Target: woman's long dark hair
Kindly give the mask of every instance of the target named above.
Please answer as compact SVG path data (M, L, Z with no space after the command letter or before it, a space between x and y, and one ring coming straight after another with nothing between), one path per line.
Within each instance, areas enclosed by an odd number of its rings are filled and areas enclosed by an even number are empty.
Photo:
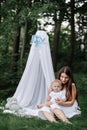
M59 71L58 75L58 79L60 79L61 74L64 73L68 76L69 76L69 80L66 85L67 85L66 90L66 94L67 100L71 100L72 98L72 87L73 87L72 83L76 84L73 78L72 72L69 66L66 66L62 67ZM76 98L77 100L77 96L76 94ZM75 86L76 86L76 85L75 84ZM77 89L76 90L77 92Z

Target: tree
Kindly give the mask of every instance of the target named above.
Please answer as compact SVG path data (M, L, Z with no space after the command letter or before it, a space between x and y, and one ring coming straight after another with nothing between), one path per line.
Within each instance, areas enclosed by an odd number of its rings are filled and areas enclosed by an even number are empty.
M61 24L62 24L65 13L65 8L63 8L62 9L60 5L59 17L57 20L57 12L55 12L54 19L55 23L54 34L54 40L53 44L52 57L54 70L56 73L57 69L58 57L58 49L60 48L58 48L60 36ZM64 7L65 5L65 3L62 3L62 6Z
M21 54L20 59L22 60L24 56L25 48L28 40L27 36L28 38L28 30L30 25L31 27L31 24L27 18L26 16L25 21L24 33L23 44L21 52L20 56ZM31 0L27 0L27 7L31 8L32 2L31 4ZM28 11L27 12L28 14Z
M74 53L75 39L75 28L74 15L74 7L75 1L73 0L71 0L70 4L71 6L70 5L71 11L71 16L70 20L71 30L71 35L70 48L70 52L69 57L68 64L72 69L72 65Z

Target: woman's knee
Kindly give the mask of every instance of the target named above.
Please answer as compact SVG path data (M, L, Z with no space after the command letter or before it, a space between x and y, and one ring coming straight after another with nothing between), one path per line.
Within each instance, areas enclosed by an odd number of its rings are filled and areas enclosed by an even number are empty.
M63 113L63 111L57 108L53 109L52 112L56 115L64 114Z
M60 109L54 108L56 109L54 109L50 110L54 113Z

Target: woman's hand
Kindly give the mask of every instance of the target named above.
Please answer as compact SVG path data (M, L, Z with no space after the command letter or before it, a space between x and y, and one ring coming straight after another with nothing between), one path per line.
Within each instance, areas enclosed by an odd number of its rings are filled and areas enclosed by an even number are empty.
M54 100L56 101L56 103L60 105L64 105L64 102L66 102L58 98Z
M72 89L72 96L71 100L65 101L62 100L57 98L56 100L55 100L57 104L64 106L69 106L73 105L74 101L75 103L76 97L76 88L75 84L73 84Z

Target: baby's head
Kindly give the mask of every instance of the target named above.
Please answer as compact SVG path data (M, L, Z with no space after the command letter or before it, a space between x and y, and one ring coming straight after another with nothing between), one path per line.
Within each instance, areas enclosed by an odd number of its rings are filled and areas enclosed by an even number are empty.
M51 87L52 91L58 92L58 91L62 90L62 84L60 80L56 79L51 83Z

